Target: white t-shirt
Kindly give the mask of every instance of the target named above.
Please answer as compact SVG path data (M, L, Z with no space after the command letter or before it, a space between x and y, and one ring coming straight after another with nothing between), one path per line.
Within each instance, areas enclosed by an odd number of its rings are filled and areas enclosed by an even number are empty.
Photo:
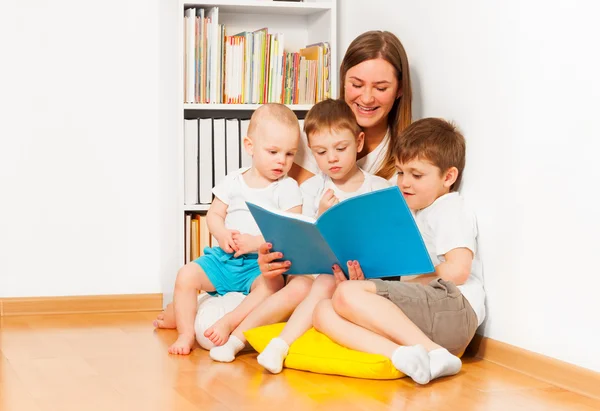
M225 221L226 228L255 236L261 234L259 229L247 206L246 201L256 204L266 209L287 210L302 204L302 194L296 181L289 177L285 176L263 188L251 188L245 183L243 175L249 168L245 167L229 174L213 188L213 194L228 206Z
M456 248L467 248L471 250L474 256L470 275L466 282L458 287L464 296L469 302L477 316L479 326L483 321L486 315L485 308L485 293L483 283L483 275L482 264L479 254L477 239L478 233L476 218L472 210L468 208L463 199L458 193L452 192L439 197L428 207L415 213L415 220L424 240L427 249L434 266L444 261L443 255Z
M335 185L329 176L321 172L305 181L300 187L303 197L303 214L307 216L313 217L317 216L320 201L325 191L331 188L340 202L352 197L362 194L390 187L390 183L384 179L370 174L361 169L364 176L364 182L356 191L352 192L343 191Z
M381 167L385 159L390 141L390 131L389 128L383 139L375 149L364 157L358 160L357 163L360 168L370 174L375 174ZM317 163L309 147L307 138L304 132L302 132L298 151L295 157L294 162L308 171L316 175L320 173ZM395 184L395 174L390 181L391 183Z

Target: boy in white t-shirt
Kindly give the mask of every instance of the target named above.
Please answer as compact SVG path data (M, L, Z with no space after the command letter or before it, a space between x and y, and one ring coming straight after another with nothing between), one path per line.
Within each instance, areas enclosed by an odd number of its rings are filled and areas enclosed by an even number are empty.
M173 303L157 319L153 325L160 328L177 328L180 337L168 348L171 354L189 354L195 340L194 321L197 308L197 295L200 290L221 295L231 292L250 293L234 311L227 314L205 332L205 336L217 345L225 343L231 332L256 305L283 286L282 278L266 279L260 276L256 251L264 241L260 231L246 205L246 201L270 208L300 213L302 205L301 192L295 180L287 177L298 147L300 133L297 116L288 108L280 104L264 104L253 113L244 142L245 149L252 158L252 166L230 173L212 189L215 197L207 213L208 228L218 242L219 247L205 248L204 255L182 267L177 274Z
M453 125L441 119L427 118L413 123L402 132L394 148L398 173L397 183L409 207L415 214L415 219L435 267L435 273L422 275L407 281L386 281L380 280L350 281L340 284L331 300L324 301L317 306L313 320L315 328L342 345L356 350L384 355L391 359L395 366L418 383L425 384L433 379L458 373L462 362L455 355L463 352L485 317L483 277L477 242L478 233L475 215L465 204L461 196L457 193L465 163L465 140ZM363 279L364 275L357 261L347 261L350 278ZM339 267L334 267L334 274L341 282L344 278Z
M366 173L358 167L356 159L364 144L364 135L350 107L343 100L325 100L315 105L307 114L304 125L310 148L317 162L320 172L306 181L300 186L303 196L303 214L313 217L319 216L335 204L355 196L390 187L390 183L383 178ZM281 373L283 362L291 344L311 327L314 308L320 300L331 298L336 286L336 278L331 275L317 275L309 293L293 312L281 334L270 342L257 359L259 363L272 373Z

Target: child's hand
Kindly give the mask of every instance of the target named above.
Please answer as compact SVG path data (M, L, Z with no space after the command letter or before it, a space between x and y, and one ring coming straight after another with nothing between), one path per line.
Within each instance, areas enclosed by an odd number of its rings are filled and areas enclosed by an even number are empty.
M234 257L238 257L241 255L246 254L257 251L259 247L263 242L261 236L254 236L247 234L241 234L237 231L233 236L233 240L237 248Z
M338 198L334 196L334 192L332 189L328 189L324 194L319 203L319 206L318 215L322 214L331 207L339 202Z
M339 265L335 264L332 267L334 278L335 278L336 286L342 282L343 282L347 280L344 274Z
M365 278L359 263L356 261L349 260L347 263L348 272L350 280L364 280ZM335 264L332 267L334 277L336 281L336 285L342 282L347 280L344 274L339 265Z
M235 235L239 235L239 231L235 230L225 230L217 239L219 246L227 253L238 252L238 247L235 243L234 238Z
M365 279L364 274L361 267L360 266L359 262L355 260L353 261L349 260L347 263L348 272L350 280L363 280Z

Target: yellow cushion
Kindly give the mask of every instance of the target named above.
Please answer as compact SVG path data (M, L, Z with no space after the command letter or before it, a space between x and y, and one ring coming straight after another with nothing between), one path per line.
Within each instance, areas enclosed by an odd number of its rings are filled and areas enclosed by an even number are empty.
M372 379L396 379L405 376L393 366L392 361L383 355L364 353L343 347L331 340L326 336L312 328L291 345L284 366L289 368L320 373ZM271 325L259 327L243 332L252 347L258 352L262 352L271 339L279 336L286 323L279 323Z

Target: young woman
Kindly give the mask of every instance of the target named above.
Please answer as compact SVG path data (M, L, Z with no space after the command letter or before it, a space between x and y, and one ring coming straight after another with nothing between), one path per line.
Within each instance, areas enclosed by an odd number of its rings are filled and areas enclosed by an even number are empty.
M394 34L384 31L370 31L360 35L352 42L347 50L340 67L340 97L350 106L365 134L365 142L363 150L358 155L358 166L367 172L389 179L394 175L394 162L390 151L396 138L412 121L412 93L407 55L400 41ZM296 155L296 161L289 174L300 184L319 170L304 140L303 154Z

